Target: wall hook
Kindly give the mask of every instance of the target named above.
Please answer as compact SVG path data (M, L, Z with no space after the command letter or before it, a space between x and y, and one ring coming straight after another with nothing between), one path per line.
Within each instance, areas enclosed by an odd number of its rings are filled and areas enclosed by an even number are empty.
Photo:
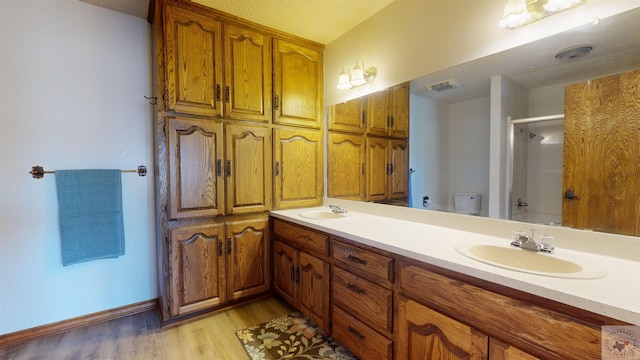
M145 99L152 100L152 101L148 102L153 105L157 105L157 97L150 97L144 96Z

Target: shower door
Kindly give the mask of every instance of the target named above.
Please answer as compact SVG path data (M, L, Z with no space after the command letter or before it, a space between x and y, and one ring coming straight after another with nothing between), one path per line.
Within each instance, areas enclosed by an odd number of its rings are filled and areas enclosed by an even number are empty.
M525 119L513 121L511 126L511 180L510 203L510 219L524 222L557 225L561 224L562 200L563 118L554 117L548 117L552 119L532 118L530 122Z

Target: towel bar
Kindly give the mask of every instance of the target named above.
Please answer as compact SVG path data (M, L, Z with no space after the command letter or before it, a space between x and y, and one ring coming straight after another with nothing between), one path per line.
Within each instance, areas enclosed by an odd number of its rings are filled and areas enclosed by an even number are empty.
M31 171L28 173L32 174L32 177L36 179L40 179L44 177L45 174L55 174L55 171L45 171L42 166L33 166ZM139 176L146 176L147 172L147 167L143 165L139 165L137 169L127 170L121 170L121 172L126 173L136 172Z

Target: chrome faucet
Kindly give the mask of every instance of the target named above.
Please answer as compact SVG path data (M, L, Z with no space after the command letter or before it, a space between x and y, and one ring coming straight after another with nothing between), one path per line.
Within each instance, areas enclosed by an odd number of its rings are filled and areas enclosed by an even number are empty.
M329 206L334 213L342 214L346 214L347 212L347 210L345 206L341 204L330 204Z
M554 246L550 243L543 241L539 243L536 242L534 236L535 229L531 229L531 236L521 233L511 242L511 246L518 247L522 249L540 252L550 253L554 253Z

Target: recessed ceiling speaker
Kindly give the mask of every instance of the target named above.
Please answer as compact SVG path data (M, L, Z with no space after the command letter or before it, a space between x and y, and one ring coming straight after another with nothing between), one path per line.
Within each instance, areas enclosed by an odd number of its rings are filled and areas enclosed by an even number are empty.
M560 50L555 56L556 59L563 60L572 60L586 55L590 53L594 48L590 45L577 45Z

